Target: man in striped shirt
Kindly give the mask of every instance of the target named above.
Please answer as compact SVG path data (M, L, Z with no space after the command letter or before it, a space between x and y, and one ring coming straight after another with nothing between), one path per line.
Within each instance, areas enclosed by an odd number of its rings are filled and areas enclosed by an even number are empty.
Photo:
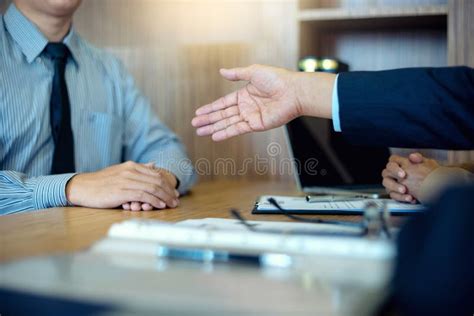
M187 191L195 181L195 173L180 141L154 114L148 101L138 90L132 78L116 58L90 45L77 34L72 26L72 16L82 0L15 0L0 19L0 214L71 205L99 208L110 208L121 207L134 210L150 210L178 206L179 194Z

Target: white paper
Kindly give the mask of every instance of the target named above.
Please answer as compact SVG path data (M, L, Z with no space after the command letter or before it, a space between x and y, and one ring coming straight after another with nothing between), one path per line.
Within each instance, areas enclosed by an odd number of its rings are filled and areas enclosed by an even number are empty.
M372 202L381 206L386 202L388 208L391 212L416 213L424 210L425 206L418 204L414 204L400 203L390 199L363 199L346 201L324 202L317 202L311 203L307 202L305 197L277 196L261 196L258 202L257 209L263 211L277 211L277 208L267 201L269 198L273 197L283 209L289 210L310 211L363 211L368 202Z
M297 233L307 233L307 234L319 232L320 233L360 233L362 228L355 226L348 226L331 224L311 223L284 222L278 221L247 221L248 224L258 231L273 231L285 234ZM192 219L179 222L175 225L181 226L198 228L210 230L222 230L226 231L233 230L246 231L249 229L238 220L217 218L206 218L204 219Z

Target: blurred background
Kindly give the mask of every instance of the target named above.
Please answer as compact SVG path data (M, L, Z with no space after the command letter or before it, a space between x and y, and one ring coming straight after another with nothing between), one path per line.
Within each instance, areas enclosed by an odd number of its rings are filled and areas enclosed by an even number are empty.
M241 66L257 63L269 64L296 70L299 58L308 55L332 57L347 63L351 70L377 70L402 67L455 65L462 64L474 66L474 56L467 54L467 45L474 45L471 38L474 32L471 13L474 1L463 0L239 0L85 0L75 17L75 27L85 39L119 57L135 78L142 91L150 100L160 118L180 136L193 160L206 159L211 162L228 158L235 160L237 168L250 158L251 164L256 163L254 157L277 159L275 163L288 158L283 129L241 137L216 144L206 138L197 138L190 123L195 109L237 88L238 84L226 82L218 74L219 68ZM269 172L262 174L251 167L245 175L229 175L228 170L210 170L200 178L206 180L232 176L291 181L292 175ZM474 161L474 153L464 152L422 151L426 154L446 162ZM276 156L267 152L267 145L275 141L281 145L281 152ZM11 1L2 1L0 10L4 10Z

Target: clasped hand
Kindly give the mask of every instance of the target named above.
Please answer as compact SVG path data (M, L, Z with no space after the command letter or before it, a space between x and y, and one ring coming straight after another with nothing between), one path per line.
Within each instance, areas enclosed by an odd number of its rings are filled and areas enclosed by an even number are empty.
M415 203L419 199L420 189L427 176L440 165L435 160L424 157L418 153L412 153L406 158L396 155L392 155L382 173L383 180L383 184L392 199L403 202Z
M121 164L112 166L96 172L79 174L73 177L68 183L66 187L66 195L69 202L74 205L93 208L112 208L121 207L127 210L131 210L138 211L142 210L146 211L154 209L163 209L167 207L173 208L179 205L179 192L175 189L177 181L174 175L164 169L156 168L151 164L141 164L129 161Z

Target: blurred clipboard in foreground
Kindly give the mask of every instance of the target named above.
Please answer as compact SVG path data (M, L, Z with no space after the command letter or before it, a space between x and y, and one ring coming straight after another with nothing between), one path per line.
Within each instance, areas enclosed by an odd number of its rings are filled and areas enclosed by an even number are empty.
M109 230L107 238L98 242L92 247L91 252L105 254L113 254L120 253L130 255L136 255L157 257L157 247L172 247L176 249L199 250L223 250L242 255L257 254L284 254L294 256L303 256L361 258L379 260L392 260L395 254L394 246L391 240L376 238L360 238L360 231L361 227L326 224L315 224L259 221L248 221L248 224L253 225L257 231L250 231L237 220L206 218L174 223L169 223L148 219L135 219L113 224ZM341 238L340 233L346 234Z
M382 207L384 202L392 215L408 215L423 212L426 208L420 204L414 204L400 203L390 199L349 199L342 201L308 202L305 197L283 196L262 196L257 199L252 214L282 214L275 206L268 202L268 199L273 197L282 208L289 213L294 214L341 215L362 215L368 202L372 202Z

